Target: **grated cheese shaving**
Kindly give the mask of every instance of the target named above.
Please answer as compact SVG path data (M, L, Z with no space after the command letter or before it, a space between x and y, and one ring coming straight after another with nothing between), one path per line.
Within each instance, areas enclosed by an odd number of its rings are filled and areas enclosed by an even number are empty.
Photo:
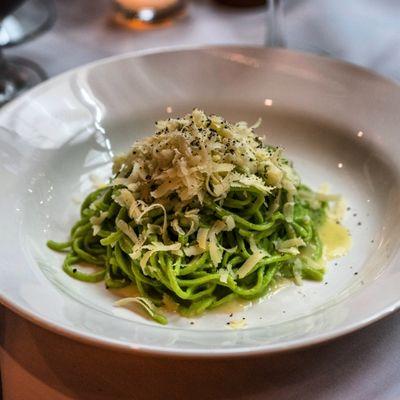
M132 227L130 226L124 221L120 219L119 219L116 224L117 228L121 230L134 244L138 242L138 238Z
M300 252L298 248L299 247L305 246L305 242L300 238L294 238L283 241L276 241L274 242L276 250L282 253L286 253L296 255L300 253Z
M171 245L164 245L163 243L157 242L152 244L143 246L142 249L144 250L148 250L141 258L140 262L140 266L144 274L147 275L148 273L147 264L150 258L154 253L162 251L175 251L180 250L181 246L181 244L179 243L175 243Z
M101 211L99 216L92 216L89 220L92 225L93 231L93 235L96 236L101 229L101 225L103 221L107 218L108 214L108 212L106 211Z
M200 248L204 250L208 249L207 248L207 239L209 231L209 228L199 228L197 236L197 240L199 247Z
M205 249L203 249L198 246L188 246L183 249L184 254L189 257L194 256L201 254L205 252Z
M265 257L265 253L260 251L257 251L248 258L237 271L238 276L240 279L244 278L247 274L251 272L256 265L260 260Z

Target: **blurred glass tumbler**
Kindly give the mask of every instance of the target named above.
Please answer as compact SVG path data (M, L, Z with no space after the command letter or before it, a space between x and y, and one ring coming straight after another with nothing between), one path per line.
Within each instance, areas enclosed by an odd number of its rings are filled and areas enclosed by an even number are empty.
M153 25L162 25L171 23L175 19L183 14L186 6L186 0L113 0L114 19L117 23L129 28L138 29L145 29L150 27Z

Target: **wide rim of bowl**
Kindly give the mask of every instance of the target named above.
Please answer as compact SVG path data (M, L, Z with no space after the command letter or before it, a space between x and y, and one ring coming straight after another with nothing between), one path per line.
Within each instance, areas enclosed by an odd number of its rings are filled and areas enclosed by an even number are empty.
M242 347L235 349L194 349L162 348L162 347L133 344L89 333L60 324L55 323L46 317L19 305L0 293L0 303L22 317L39 326L70 339L76 340L82 343L113 350L150 356L158 356L188 358L221 358L251 356L263 356L303 349L330 341L361 329L395 312L400 309L400 298L396 301L369 316L343 327L336 328L326 333L320 333L308 338L295 339L281 344L268 344L255 347ZM348 62L308 53L284 49L268 48L259 46L233 45L209 45L188 46L181 46L159 47L120 54L94 61L64 72L42 83L26 92L16 99L2 107L0 114L6 113L20 103L40 92L48 87L56 84L77 73L81 73L104 64L111 64L122 60L139 58L161 53L201 51L245 50L269 52L283 55L288 54L307 60L313 60L328 64L334 67L341 68L350 73L362 73L370 79L382 84L389 84L400 90L398 83L386 77L380 75L366 68Z

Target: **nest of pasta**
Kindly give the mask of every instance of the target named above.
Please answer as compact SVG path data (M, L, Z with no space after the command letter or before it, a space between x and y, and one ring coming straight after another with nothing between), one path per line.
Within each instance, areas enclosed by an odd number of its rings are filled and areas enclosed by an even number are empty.
M255 132L257 125L248 126L246 122L230 123L219 116L208 115L195 108L192 113L180 118L157 121L154 135L136 142L127 153L116 158L113 165L113 176L107 184L89 194L81 206L81 216L71 230L70 238L66 243L47 242L52 249L67 252L63 268L71 277L89 282L104 280L107 288L117 288L135 284L141 296L123 299L117 304L124 305L133 302L140 304L156 322L166 323L166 318L159 309L167 299L176 303L180 313L186 316L197 315L238 298L250 300L264 296L275 282L283 278L293 279L298 284L302 279L323 280L324 269L320 262L323 248L318 235L318 228L325 219L329 200L336 200L335 196L314 192L302 184L291 163L283 157L281 148L267 145ZM79 264L83 262L97 265L100 270L88 274Z

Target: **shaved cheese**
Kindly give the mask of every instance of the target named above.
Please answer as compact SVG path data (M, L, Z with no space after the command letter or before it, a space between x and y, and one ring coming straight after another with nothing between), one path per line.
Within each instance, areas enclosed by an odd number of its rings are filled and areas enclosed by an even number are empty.
M142 246L143 246L147 239L147 237L146 235L142 235L140 239L134 246L132 249L132 251L129 255L132 260L134 260L138 259L141 255Z
M258 118L258 119L254 124L250 126L250 129L254 129L258 128L261 124L262 122L262 118Z
M272 161L268 160L267 162L263 163L267 168L266 179L267 184L270 185L277 187L281 187L281 184L284 173L283 173L282 169L275 165Z
M183 248L183 251L185 255L190 257L198 255L204 253L205 249L203 249L198 246L197 246L193 245L195 246L190 246Z
M285 177L282 181L282 186L287 192L287 197L290 203L293 199L294 196L297 192L297 190L292 180L290 180L286 178Z
M224 230L225 230L226 226L225 222L221 220L217 220L213 225L210 230L209 233L209 238L218 234Z
M113 184L121 184L130 188L136 199L140 198L150 205L155 198L163 204L171 196L178 195L179 199L184 202L196 199L202 202L206 193L216 198L224 198L230 190L231 186L254 187L266 194L274 188L279 187L283 176L289 178L296 175L291 172L291 167L283 164L280 160L282 150L260 145L261 141L252 130L258 126L259 121L250 128L244 121L232 125L219 116L207 116L203 111L196 109L191 113L182 118L173 118L163 121L157 121L157 134L136 142L130 152L115 159L113 168L116 175ZM132 198L122 198L121 202L132 204ZM265 175L262 170L265 166L268 170Z
M189 236L193 233L198 229L199 221L197 216L197 219L192 219L189 231L187 232L186 233L187 236Z
M226 231L232 231L235 227L235 223L234 218L231 215L223 217L223 221L225 222L226 226Z
M303 239L299 238L293 238L287 240L278 242L279 246L279 248L289 248L294 246L298 247L301 246L305 246Z
M220 268L218 271L218 272L220 276L220 281L223 283L227 283L229 275L229 271L226 269Z
M214 266L218 266L222 259L222 253L220 249L219 249L215 239L215 237L214 237L210 240L209 247L209 251L211 259L212 262Z
M167 322L166 318L162 315L158 313L158 309L150 299L145 297L141 297L137 296L138 297L128 297L118 300L114 302L114 306L119 307L125 307L133 304L137 304L141 306L148 314L152 318L165 325Z
M90 223L94 225L101 225L103 221L107 218L108 214L108 211L100 211L100 215L98 217L94 216L89 219Z
M260 251L258 251L251 255L242 265L238 270L237 273L239 278L241 279L248 275L253 269L259 261L263 259L265 257L265 253Z
M253 187L259 190L265 194L267 194L271 192L272 188L264 183L264 181L259 177L255 175L247 176L240 174L235 173L232 178L232 182L231 185L235 187L239 187L243 186L248 187Z
M207 248L207 239L209 231L209 228L199 228L197 236L197 240L199 247L200 248L204 250L208 249Z
M254 237L250 237L249 239L250 249L253 254L259 251L259 249L255 241L255 238Z
M289 201L291 202L286 202L283 207L283 213L287 222L293 222L294 203L293 201Z
M107 218L108 214L108 212L106 211L101 211L99 216L92 216L89 220L92 225L93 231L93 235L96 236L97 234L101 229L101 225L103 221Z
M180 235L185 235L185 234L184 230L180 227L178 220L176 218L172 220L171 225L174 230Z
M124 188L125 189L122 189L119 195L114 197L114 201L119 204L119 205L128 209L128 214L131 218L135 218L135 219L139 218L140 214L140 209L139 211L138 204L134 196L129 190Z
M274 242L276 250L282 253L286 253L296 255L300 253L300 252L297 247L305 246L305 242L300 238L292 238L294 239L290 239L283 241L278 241Z
M124 221L120 219L119 219L116 224L117 228L121 230L134 244L138 242L139 239L138 238L132 227L130 226Z
M175 243L171 245L164 245L163 243L157 242L152 244L143 246L142 249L144 250L148 250L141 258L140 262L140 266L144 274L147 275L148 270L147 269L147 264L151 256L157 252L166 251L171 251L178 250L182 247L180 243Z

